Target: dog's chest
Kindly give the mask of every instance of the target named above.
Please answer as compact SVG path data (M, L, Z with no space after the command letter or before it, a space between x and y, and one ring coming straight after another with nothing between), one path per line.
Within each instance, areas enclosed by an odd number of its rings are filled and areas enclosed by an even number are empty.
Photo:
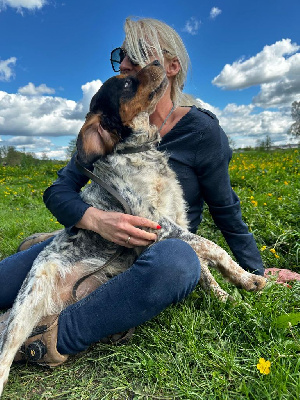
M182 191L175 174L168 165L165 157L162 157L162 153L154 151L143 156L143 159L140 155L122 156L116 156L96 162L94 173L98 176L119 193L129 205L133 214L151 219L158 220L163 216L171 219L182 226L187 226L186 219L186 206L183 200ZM118 211L124 211L118 201L104 189L93 182L91 187L87 187L82 195L84 200L95 207L105 210Z

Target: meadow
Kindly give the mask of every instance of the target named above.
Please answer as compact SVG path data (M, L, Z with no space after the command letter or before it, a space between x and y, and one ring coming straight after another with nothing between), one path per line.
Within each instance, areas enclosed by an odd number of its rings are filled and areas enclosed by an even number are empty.
M249 293L235 288L213 272L219 283L235 298L235 302L222 303L201 291L199 287L181 304L170 307L153 320L137 328L134 338L128 345L115 347L98 343L83 354L70 358L67 363L56 369L50 370L30 365L14 365L2 400L29 399L123 399L183 399L187 400L200 399L210 400L265 399L300 399L300 282L292 282L288 285L278 285L271 279L264 290L258 293ZM283 151L260 152L256 151L236 152L230 164L230 171L232 186L240 198L244 219L255 236L265 267L287 268L299 273L300 242L299 221L299 151L294 149ZM42 200L43 191L55 178L60 165L45 161L37 167L0 167L0 259L14 253L21 240L32 233L56 230L62 227L44 206ZM228 249L227 245L205 208L204 219L198 233Z

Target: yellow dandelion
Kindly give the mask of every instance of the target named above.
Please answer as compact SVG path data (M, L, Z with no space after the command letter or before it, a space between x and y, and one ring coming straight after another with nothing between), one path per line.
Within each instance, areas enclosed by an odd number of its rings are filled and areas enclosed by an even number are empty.
M260 358L259 361L258 365L257 363L257 368L260 372L262 374L268 375L270 373L270 369L271 363L270 361L263 359L265 358Z
M276 250L273 248L269 250L271 251L269 252L273 252L271 253L276 254Z
M267 246L263 245L265 246L262 246L260 250L262 251L266 250Z
M286 185L290 184L286 181L284 181L284 184Z

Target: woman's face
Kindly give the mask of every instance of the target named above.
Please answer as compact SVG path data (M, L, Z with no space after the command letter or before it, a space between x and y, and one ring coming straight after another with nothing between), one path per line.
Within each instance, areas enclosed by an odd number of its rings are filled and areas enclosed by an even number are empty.
M142 67L139 65L132 63L127 54L120 65L120 72L121 74L134 75L139 71L140 71Z

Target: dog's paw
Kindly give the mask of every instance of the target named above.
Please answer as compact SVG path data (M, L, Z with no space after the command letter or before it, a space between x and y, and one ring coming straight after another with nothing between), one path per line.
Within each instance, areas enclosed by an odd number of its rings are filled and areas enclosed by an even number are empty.
M252 274L248 273L245 273L241 282L241 288L242 288L248 291L257 291L262 290L265 286L267 282L267 280L262 276Z

